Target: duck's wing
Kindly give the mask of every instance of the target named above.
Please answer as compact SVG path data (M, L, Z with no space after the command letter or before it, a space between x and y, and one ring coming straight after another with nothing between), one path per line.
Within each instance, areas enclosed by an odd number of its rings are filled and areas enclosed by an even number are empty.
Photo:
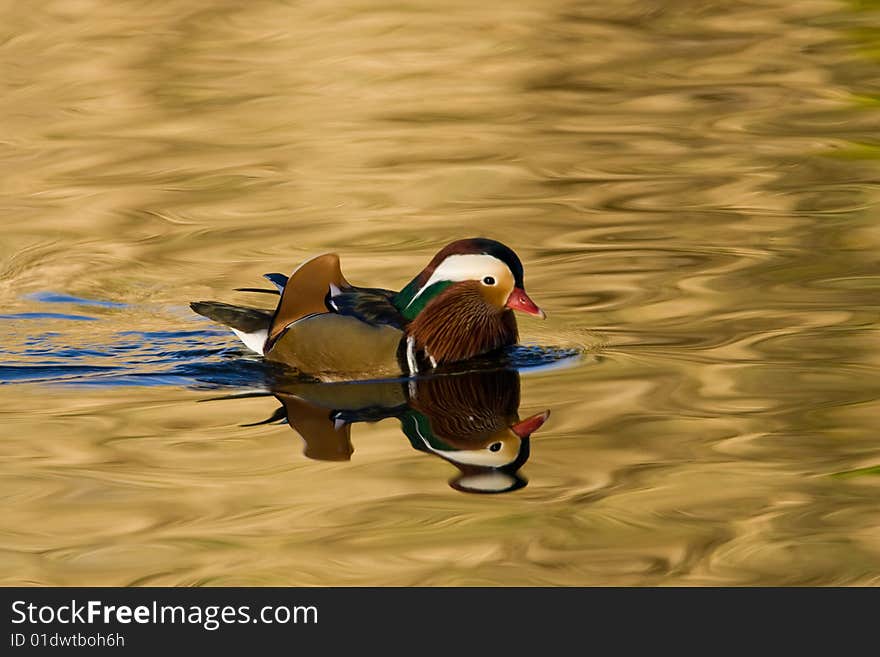
M338 290L331 295L328 303L334 312L355 317L367 323L375 325L389 325L402 331L407 321L393 302L394 291L376 288L362 288L350 287Z
M309 260L292 274L285 285L264 344L263 353L267 358L325 378L321 373L336 375L343 372L360 377L391 375L401 371L399 352L403 334L402 317L392 302L393 295L390 291L353 287L341 273L338 255L326 254Z
M270 325L266 350L270 349L272 344L291 323L308 316L330 312L331 308L327 304L331 291L351 287L341 272L338 254L323 254L306 261L288 278L281 293L281 297Z
M395 295L393 291L376 288L364 288L352 286L342 274L338 254L324 254L308 260L287 278L279 274L265 275L281 292L281 297L269 331L269 345L291 324L310 315L330 313L354 317L370 325L388 325L402 330L406 320L394 304L393 299Z

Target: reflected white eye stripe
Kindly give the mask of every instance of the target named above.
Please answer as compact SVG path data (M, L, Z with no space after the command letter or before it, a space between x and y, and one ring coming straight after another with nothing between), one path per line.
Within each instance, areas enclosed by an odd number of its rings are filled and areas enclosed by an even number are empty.
M484 449L468 450L444 450L435 448L428 439L422 433L417 419L411 418L416 433L427 449L451 462L494 468L501 467L513 461L515 456L504 461L495 454L486 454Z
M449 256L437 267L428 280L418 291L407 305L408 308L423 292L434 284L441 281L448 281L457 282L469 280L480 280L488 274L493 276L497 281L502 278L502 274L506 272L513 278L508 266L502 261L488 254L464 254Z

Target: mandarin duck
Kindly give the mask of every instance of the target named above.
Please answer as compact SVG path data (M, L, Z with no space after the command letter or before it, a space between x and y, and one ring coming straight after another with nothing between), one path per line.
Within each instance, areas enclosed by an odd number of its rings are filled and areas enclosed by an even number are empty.
M288 277L281 274L265 274L276 290L238 288L243 291L270 292L280 295L275 311L208 301L194 302L189 305L195 312L227 326L254 352L320 379L373 378L404 375L412 376L502 349L518 342L518 332L514 310L544 319L545 313L525 294L522 263L514 251L499 242L484 238L470 238L449 243L401 291L353 286L342 274L338 254L323 254L306 261Z

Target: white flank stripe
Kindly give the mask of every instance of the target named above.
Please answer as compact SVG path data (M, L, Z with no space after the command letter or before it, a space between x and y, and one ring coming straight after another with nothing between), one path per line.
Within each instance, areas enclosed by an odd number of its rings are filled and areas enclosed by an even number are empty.
M415 339L412 335L407 338L407 363L410 375L418 374L418 368L415 351Z

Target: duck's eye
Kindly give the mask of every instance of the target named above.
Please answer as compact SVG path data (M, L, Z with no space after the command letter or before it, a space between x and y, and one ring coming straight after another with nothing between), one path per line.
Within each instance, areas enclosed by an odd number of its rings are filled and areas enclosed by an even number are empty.
M500 442L496 442L489 445L489 450L493 452L497 452L501 449L502 445L502 443Z
M494 277L490 276L487 276L482 279L483 283L488 286L496 285L496 281Z

